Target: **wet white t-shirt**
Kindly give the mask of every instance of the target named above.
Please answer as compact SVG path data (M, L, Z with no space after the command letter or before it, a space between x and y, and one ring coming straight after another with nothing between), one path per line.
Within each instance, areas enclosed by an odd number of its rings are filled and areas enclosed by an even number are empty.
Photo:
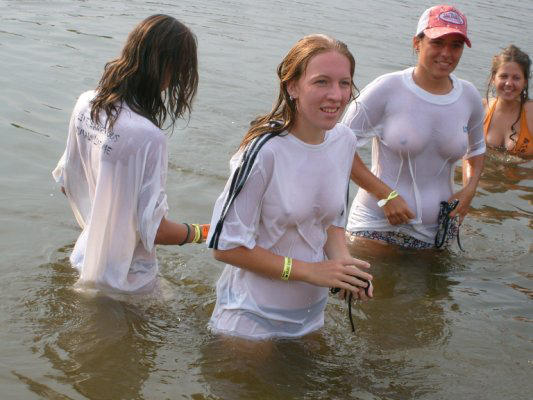
M279 255L310 262L319 262L325 259L324 246L327 238L326 229L332 225L343 228L346 220L346 197L351 167L356 147L356 136L346 127L338 123L335 128L327 132L324 141L317 145L310 145L289 134L272 138L260 150L246 183L228 211L219 240L218 249L224 250L243 246L250 249L259 246ZM214 332L256 339L264 339L274 337L298 337L320 328L323 324L325 306L327 301L328 289L297 281L271 279L242 268L227 264L216 286L217 300L209 325ZM231 178L215 204L211 225L216 226L229 189ZM231 165L232 174L242 157L240 152L232 158ZM211 241L212 229L206 243Z
M372 153L372 172L402 196L415 214L415 218L407 224L391 226L377 203L377 199L360 187L353 202L347 226L347 231L398 231L432 244L435 238L440 201L447 201L453 192L453 173L456 162L463 157L468 158L485 153L483 126L484 112L480 95L472 84L451 75L453 88L447 95L434 95L420 88L412 79L413 68L380 76L363 89L357 101L350 104L342 122L350 127L358 138L358 146L364 144L368 138L373 138Z
M125 104L111 132L92 122L90 115L90 102L95 94L94 90L82 94L77 101L71 117L66 149L53 173L55 180L63 186L75 216L82 230L70 257L71 264L80 272L79 284L95 287L129 292L149 289L155 281L158 269L154 242L156 233L162 218L167 214L168 210L165 188L167 165L166 137L162 131L147 119L131 111ZM105 121L105 113L101 112L101 122Z

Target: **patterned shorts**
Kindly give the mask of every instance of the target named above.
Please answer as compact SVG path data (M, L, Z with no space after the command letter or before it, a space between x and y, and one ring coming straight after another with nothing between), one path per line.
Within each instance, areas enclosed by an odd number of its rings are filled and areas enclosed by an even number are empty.
M350 236L361 237L376 240L395 245L408 249L426 249L435 248L435 244L422 241L411 236L400 232L386 231L383 232L379 231L358 231L356 232L350 232ZM443 248L447 247L458 234L459 230L459 225L457 219L450 220L450 224Z

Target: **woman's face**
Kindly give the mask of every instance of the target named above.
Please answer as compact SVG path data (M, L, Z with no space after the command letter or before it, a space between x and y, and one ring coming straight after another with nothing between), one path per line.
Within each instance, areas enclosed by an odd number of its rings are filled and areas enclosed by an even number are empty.
M288 84L289 94L296 100L297 109L296 122L294 126L294 131L304 131L308 134L321 134L333 128L342 114L351 96L352 81L350 71L350 62L348 58L336 51L332 50L327 52L318 54L311 58L303 75L297 81L293 81Z
M450 74L454 71L460 60L464 47L464 38L458 34L450 34L435 39L431 39L427 37L420 38L415 38L414 47L418 54L418 62L417 66L434 79L448 78Z
M496 93L499 98L506 100L519 100L520 95L526 84L526 80L523 71L518 63L512 61L508 62L502 63L493 76L492 82L496 90Z

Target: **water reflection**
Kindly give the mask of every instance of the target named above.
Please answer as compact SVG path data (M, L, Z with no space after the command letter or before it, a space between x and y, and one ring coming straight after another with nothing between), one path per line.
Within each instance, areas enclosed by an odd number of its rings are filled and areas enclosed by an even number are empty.
M520 158L516 156L509 155L493 149L488 149L483 175L479 186L490 193L502 193L511 190L518 190L523 191L529 194L528 199L531 203L533 188L526 182L533 180L533 161Z
M326 311L325 327L319 332L298 340L251 342L219 336L213 337L200 348L200 356L197 361L204 381L209 384L209 393L223 399L242 398L271 399L304 398L308 399L411 398L437 391L438 385L427 383L428 370L437 367L420 361L416 355L417 351L445 347L450 335L447 321L441 302L450 300L450 288L454 283L447 275L451 270L459 268L454 256L445 252L418 254L414 252L394 251L378 256L370 247L352 247L354 255L371 261L375 278L376 298L368 303L356 305L354 311L356 333L352 334L347 317L345 303L332 297Z
M201 356L198 361L204 380L209 384L209 392L217 398L226 399L248 398L253 399L294 399L298 398L313 399L336 398L351 398L353 392L364 393L365 389L358 389L368 385L357 371L360 367L353 368L355 360L361 360L360 356L351 352L341 357L333 343L329 343L322 332L297 340L281 340L254 342L222 337L215 337L201 348Z
M141 390L150 373L155 367L156 352L164 340L165 326L158 326L158 320L153 316L166 313L158 306L150 303L148 298L112 298L107 296L76 291L72 287L78 277L66 258L57 262L41 265L45 270L52 271L49 283L39 290L34 298L26 302L30 315L39 315L34 334L34 351L41 353L60 374L55 378L59 382L73 387L76 391L90 399L133 399L142 398Z

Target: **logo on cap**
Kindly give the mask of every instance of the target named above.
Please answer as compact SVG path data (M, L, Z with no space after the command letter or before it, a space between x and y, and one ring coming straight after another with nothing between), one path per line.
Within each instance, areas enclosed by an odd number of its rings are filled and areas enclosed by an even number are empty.
M439 19L443 20L443 21L458 25L463 25L464 21L459 14L458 14L454 11L449 11L442 13L439 15Z

